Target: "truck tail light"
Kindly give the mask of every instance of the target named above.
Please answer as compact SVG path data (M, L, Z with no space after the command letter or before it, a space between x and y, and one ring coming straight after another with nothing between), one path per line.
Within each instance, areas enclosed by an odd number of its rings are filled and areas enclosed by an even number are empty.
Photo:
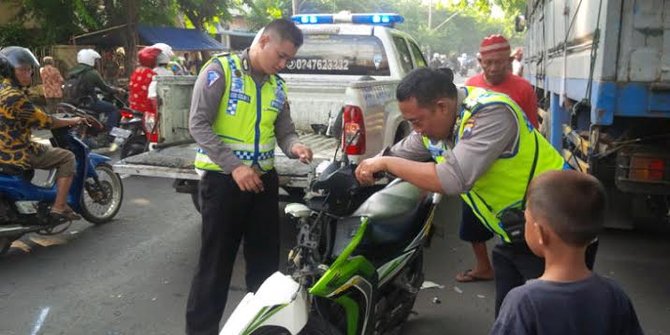
M629 179L637 181L643 181L650 182L663 181L665 176L665 161L662 159L645 156L631 156L630 166Z
M348 105L344 107L342 123L343 124L342 139L342 145L345 151L349 155L361 155L365 153L366 147L366 137L363 113L360 107L356 106Z
M158 136L157 119L156 114L152 113L144 113L144 123L145 131L147 139L150 143L158 143Z

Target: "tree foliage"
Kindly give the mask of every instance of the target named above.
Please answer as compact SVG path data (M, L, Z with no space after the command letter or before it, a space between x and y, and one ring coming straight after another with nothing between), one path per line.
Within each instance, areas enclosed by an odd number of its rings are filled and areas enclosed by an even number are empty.
M521 37L513 31L513 18L523 10L526 0L433 0L432 17L431 27L427 26L429 13L428 1L416 0L297 0L298 13L333 13L345 10L353 12L396 12L402 14L405 18L405 22L396 27L411 34L421 45L425 52L454 53L476 53L480 40L491 34L500 33L508 37L513 44L521 44ZM274 1L266 0L256 1L256 9L260 12L275 5L285 17L291 16L291 0ZM269 22L269 18L265 17L263 21L250 18L255 29ZM495 6L499 6L501 17L493 17L492 12Z
M66 42L74 35L127 23L128 19L127 11L129 2L137 4L140 23L155 25L175 25L181 19L191 23L193 27L204 30L214 27L218 23L224 25L237 13L244 15L252 30L256 30L278 17L288 17L292 14L292 0L7 0L22 9L20 15L12 22L0 27L0 43L33 46ZM429 2L421 0L296 0L299 13L331 13L347 10L354 12L397 12L405 16L405 22L397 27L414 35L426 52L454 53L475 52L480 40L487 35L494 33L504 34L515 44L521 44L520 36L513 32L514 17L523 11L527 0L432 0L432 24L428 26ZM39 35L21 28L21 22L36 21L43 27ZM496 7L503 14L496 18L492 13Z

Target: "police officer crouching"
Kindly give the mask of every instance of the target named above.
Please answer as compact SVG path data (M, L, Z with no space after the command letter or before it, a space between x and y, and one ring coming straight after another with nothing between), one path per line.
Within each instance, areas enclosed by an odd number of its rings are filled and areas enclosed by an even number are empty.
M226 304L231 275L239 244L243 239L246 268L246 285L248 291L256 291L264 280L278 269L279 251L278 181L274 166L274 151L276 142L288 157L308 162L312 159L312 150L299 142L290 114L284 80L276 75L297 52L303 41L302 33L291 21L279 19L268 24L248 49L241 53L216 55L203 67L195 83L190 112L190 132L200 147L196 155L195 167L203 172L199 187L202 218L202 242L198 264L189 295L186 314L186 334L217 334L220 320Z
M363 184L373 183L373 173L386 171L423 189L450 195L460 195L483 225L501 238L502 242L494 247L492 256L496 283L496 316L506 294L513 288L524 284L526 280L539 277L544 271L543 260L531 252L524 239L524 210L526 190L531 179L547 171L570 168L559 154L530 123L519 106L506 95L474 87L456 87L452 82L453 76L443 70L423 68L410 72L398 85L396 95L402 115L416 131L390 149L391 156L379 156L362 161L356 171L356 177ZM587 265L592 268L598 243L592 243L587 250Z

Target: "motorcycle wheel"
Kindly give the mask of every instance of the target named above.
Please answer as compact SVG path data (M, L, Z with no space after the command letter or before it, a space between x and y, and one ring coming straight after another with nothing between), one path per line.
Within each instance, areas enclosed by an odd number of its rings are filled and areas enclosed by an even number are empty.
M102 188L105 192L96 192L90 189L90 186L85 186L81 198L81 215L88 221L95 224L103 224L111 221L118 212L121 206L123 198L123 186L120 177L115 173L110 165L104 163L95 167ZM89 178L88 183L93 183L92 179Z
M127 157L139 154L147 151L147 142L146 137L142 136L133 136L126 141L123 145L121 149L120 158L123 159Z
M341 331L319 316L311 315L306 325L299 333L299 335L344 335Z
M423 269L423 250L418 250L419 253L410 265L409 273L407 273L408 284L417 290L418 292L424 280ZM414 306L417 295L407 292L406 294L410 295L397 313L393 319L396 320L395 325L399 326L407 320Z
M331 325L326 321L319 317L310 317L307 323L303 329L299 333L299 335L343 335L340 331ZM282 327L278 326L265 326L257 329L250 334L253 335L290 335L291 333L286 329Z

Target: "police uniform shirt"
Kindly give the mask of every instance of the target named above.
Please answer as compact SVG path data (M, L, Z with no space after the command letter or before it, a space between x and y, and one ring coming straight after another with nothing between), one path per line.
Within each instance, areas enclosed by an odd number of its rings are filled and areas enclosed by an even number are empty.
M444 151L445 162L436 166L436 171L444 193L448 195L457 195L469 191L474 184L493 164L496 159L513 154L518 138L518 122L512 111L506 107L499 105L494 105L480 110L472 116L465 128L463 137L454 144L454 134L458 132L460 119L455 126L451 138L443 140L451 150ZM422 142L422 136L413 131L407 138L393 146L391 150L391 155L417 161L429 160L431 155ZM466 94L459 88L457 104L459 112Z
M217 134L213 131L212 126L218 115L219 109L226 85L225 80L225 75L221 66L218 62L210 62L199 74L195 84L191 103L189 121L189 129L192 136L198 144L207 154L211 160L221 167L223 173L230 174L236 168L244 164L233 153L231 149L222 142ZM286 103L283 110L279 114L275 122L275 134L279 148L290 158L298 158L291 154L290 149L294 144L299 142L291 116L288 103ZM240 56L241 60L247 65L241 70L250 75L259 87L268 79L268 75L256 73L249 67L250 61L247 49Z

